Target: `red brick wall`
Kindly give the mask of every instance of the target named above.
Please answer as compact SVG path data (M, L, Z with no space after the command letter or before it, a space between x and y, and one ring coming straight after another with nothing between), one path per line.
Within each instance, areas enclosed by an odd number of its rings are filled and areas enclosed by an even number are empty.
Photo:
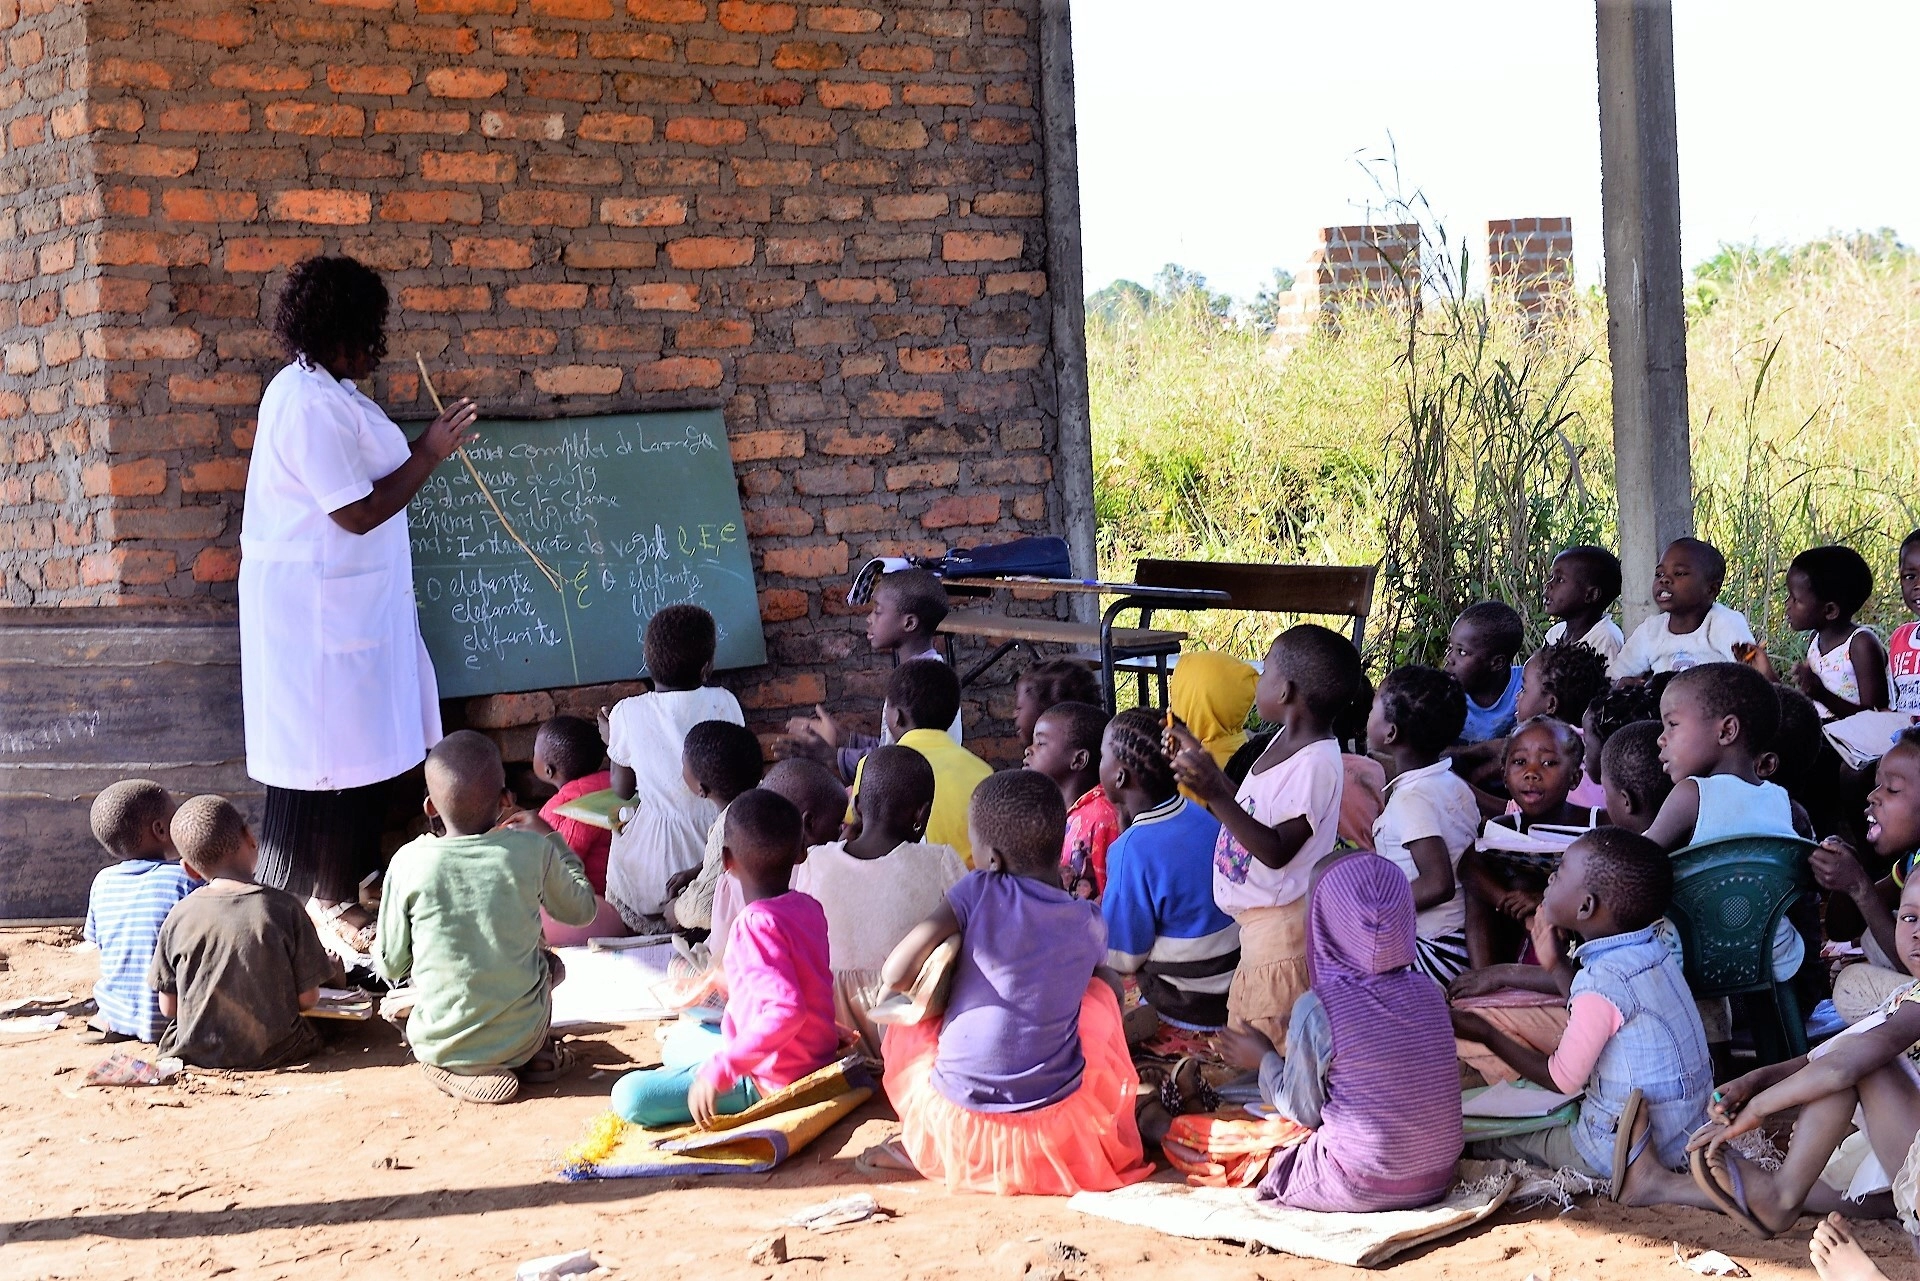
M152 470L114 475L106 471L92 424L106 397L99 359L87 348L103 312L103 291L90 270L88 248L104 211L81 138L87 126L84 7L53 0L0 0L0 562L6 569L0 599L11 605L88 598L132 564L102 537L94 514L112 489L152 488Z
M1322 227L1315 247L1292 288L1282 295L1283 310L1270 346L1282 354L1319 327L1337 328L1341 307L1367 307L1419 297L1420 228L1415 224L1361 225Z
M267 5L218 0L0 1L0 174L0 274L29 302L0 304L8 377L0 406L12 446L4 478L6 603L82 604L232 595L246 462L259 390L280 363L265 326L286 265L316 251L349 253L383 270L395 299L390 358L371 390L398 414L426 410L411 353L424 352L443 392L475 395L489 412L519 416L702 405L725 409L753 540L775 673L746 692L765 714L873 685L840 665L866 650L840 599L849 569L868 556L1062 528L1053 449L1035 0L907 0L829 7L727 0L329 0Z
M1523 308L1535 312L1546 306L1551 298L1570 289L1574 280L1572 219L1568 217L1537 217L1488 221L1487 226L1487 264L1490 288L1510 294Z

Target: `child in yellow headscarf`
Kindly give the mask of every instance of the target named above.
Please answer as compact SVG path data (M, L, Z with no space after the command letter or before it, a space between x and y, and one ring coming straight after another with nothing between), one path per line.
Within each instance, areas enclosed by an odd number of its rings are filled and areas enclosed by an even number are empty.
M1202 744L1222 769L1247 739L1246 723L1254 702L1259 675L1251 665L1227 655L1207 650L1180 654L1170 679L1169 700L1172 712Z

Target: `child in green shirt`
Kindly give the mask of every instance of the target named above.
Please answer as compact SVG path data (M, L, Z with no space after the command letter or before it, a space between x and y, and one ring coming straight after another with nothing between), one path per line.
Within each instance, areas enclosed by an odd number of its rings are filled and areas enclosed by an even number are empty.
M541 908L564 925L584 925L594 918L597 903L582 864L536 815L523 812L499 820L507 796L501 757L491 740L471 730L446 736L427 756L427 815L441 835L422 836L396 852L385 878L374 963L381 976L395 982L409 976L417 998L406 1029L411 1048L432 1083L455 1098L497 1104L514 1098L521 1084L550 1082L572 1068L572 1054L548 1035L557 960L543 948Z

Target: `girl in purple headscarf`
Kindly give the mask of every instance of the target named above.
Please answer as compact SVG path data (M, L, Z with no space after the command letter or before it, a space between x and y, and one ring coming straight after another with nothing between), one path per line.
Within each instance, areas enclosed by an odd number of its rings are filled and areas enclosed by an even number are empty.
M1416 913L1407 878L1390 861L1364 852L1334 859L1321 867L1308 904L1311 993L1294 1006L1289 1033L1289 1060L1282 1065L1274 1055L1260 1075L1282 1109L1316 1132L1298 1147L1277 1154L1259 1195L1299 1209L1366 1212L1417 1207L1442 1198L1453 1184L1463 1139L1455 1045L1443 990L1415 968Z

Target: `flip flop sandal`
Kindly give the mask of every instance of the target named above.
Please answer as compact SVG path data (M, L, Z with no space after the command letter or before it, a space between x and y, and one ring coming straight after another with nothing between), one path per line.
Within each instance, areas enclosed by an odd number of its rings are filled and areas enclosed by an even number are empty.
M470 1075L457 1074L435 1065L421 1064L427 1079L443 1092L457 1100L483 1104L503 1104L513 1099L519 1093L520 1079L512 1070L501 1069Z
M514 1072L523 1084L542 1085L556 1081L571 1071L576 1065L577 1059L573 1051L562 1041L553 1040L541 1054L547 1055L550 1060L550 1067L536 1069L532 1064L540 1058L540 1054Z
M1620 1202L1625 1177L1634 1155L1632 1134L1644 1108L1644 1097L1641 1089L1635 1088L1629 1093L1617 1122L1612 1156L1609 1200Z
M1218 1094L1205 1079L1199 1059L1189 1056L1179 1060L1160 1083L1158 1095L1162 1107L1171 1115L1213 1112L1221 1106Z
M1698 1148L1689 1153L1689 1167L1696 1186L1723 1212L1763 1239L1771 1239L1777 1234L1759 1221L1747 1206L1738 1167L1729 1159L1723 1166L1732 1185L1731 1189L1720 1182L1708 1160L1706 1148Z
M873 1146L864 1151L856 1158L855 1168L857 1172L870 1177L917 1174L900 1138L894 1137ZM895 1166L894 1161L901 1163Z

